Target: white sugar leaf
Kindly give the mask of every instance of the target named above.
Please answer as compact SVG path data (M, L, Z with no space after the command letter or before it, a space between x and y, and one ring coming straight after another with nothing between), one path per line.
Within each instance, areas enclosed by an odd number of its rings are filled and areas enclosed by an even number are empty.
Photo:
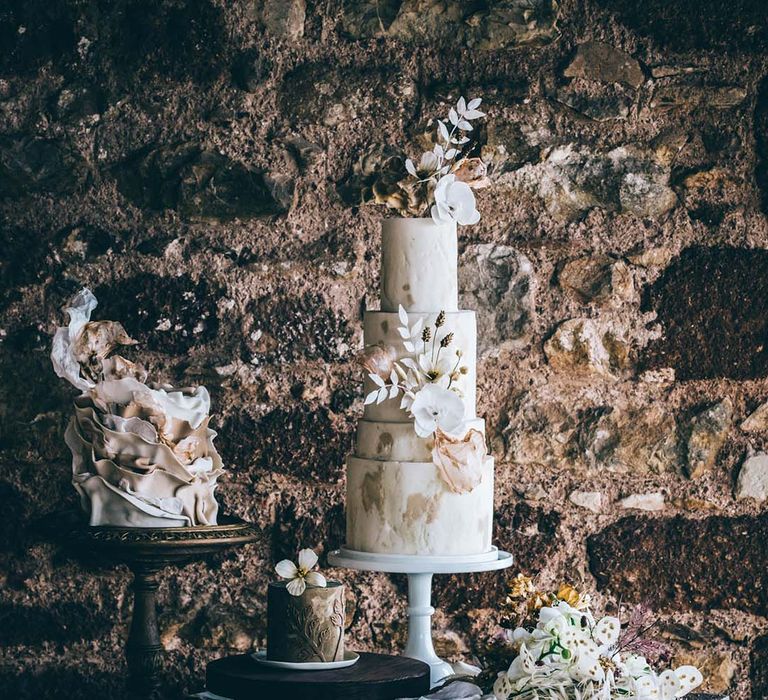
M467 109L467 105L464 96L460 97L457 103L457 107L456 107L459 114L463 114L466 110Z
M397 384L393 384L389 391L389 397L390 399L394 399L398 394L399 388Z
M464 119L469 120L480 118L486 116L481 110L469 110L463 115Z
M385 383L383 379L378 375L374 373L369 373L369 377L376 385L380 387L384 387Z
M450 135L446 125L440 120L438 120L438 127L439 133L442 139L446 141L450 140Z
M400 361L402 365L417 372L418 368L416 362L412 358L406 357Z
M480 105L482 101L482 98L475 98L471 100L470 100L466 107L470 110L472 110L477 109Z
M470 131L472 130L472 126L469 122L465 120L462 120L458 122L457 127L461 130L466 131Z
M398 384L398 377L397 373L395 369L392 369L389 380L391 384L396 385Z
M376 400L377 405L380 404L387 399L388 394L388 390L385 388L378 390L378 396Z
M463 137L457 141L461 145L468 143L471 140L467 137Z
M415 350L414 345L411 341L407 340L403 342L403 345L406 351L409 352L413 353Z
M423 316L416 321L416 322L411 329L410 334L411 339L420 335L422 330L424 321Z
M401 303L398 310L399 319L404 326L408 326L408 317L407 313Z
M454 108L449 109L449 121L450 121L452 125L456 126L459 122L460 121L459 116Z
M364 405L367 405L371 404L376 401L378 394L378 390L374 390L367 395L364 402Z
M456 148L450 148L452 149L448 149L445 153L445 157L448 161L452 159L456 156L458 152Z
M417 174L416 168L412 160L410 159L406 159L405 163L405 167L408 173L414 176L418 175Z
M441 176L446 174L449 172L450 168L450 166L444 166L444 167L440 169L440 174Z
M397 330L402 339L406 339L410 338L410 333L407 327L403 326L399 326Z

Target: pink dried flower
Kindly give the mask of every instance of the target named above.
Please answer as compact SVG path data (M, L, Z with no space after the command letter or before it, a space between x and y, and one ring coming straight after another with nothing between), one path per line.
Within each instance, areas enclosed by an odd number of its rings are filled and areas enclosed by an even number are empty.
M466 183L470 188L477 189L481 189L490 186L491 182L487 175L487 166L479 157L461 159L454 167L453 172L457 180Z
M358 354L356 359L359 365L370 374L375 374L385 380L389 378L394 367L394 363L397 358L397 352L394 347L381 344L366 347Z

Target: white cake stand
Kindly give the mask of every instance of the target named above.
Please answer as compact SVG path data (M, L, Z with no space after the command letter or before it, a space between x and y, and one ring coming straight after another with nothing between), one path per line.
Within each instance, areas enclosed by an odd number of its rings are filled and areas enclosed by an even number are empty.
M512 554L494 548L489 552L478 555L448 556L391 555L360 552L343 547L329 553L328 560L332 566L349 568L357 570L407 574L408 578L408 639L403 655L426 662L430 667L431 683L433 687L443 678L453 673L452 667L437 656L434 649L431 632L431 617L435 611L431 604L431 582L434 574L453 574L502 570L514 564Z

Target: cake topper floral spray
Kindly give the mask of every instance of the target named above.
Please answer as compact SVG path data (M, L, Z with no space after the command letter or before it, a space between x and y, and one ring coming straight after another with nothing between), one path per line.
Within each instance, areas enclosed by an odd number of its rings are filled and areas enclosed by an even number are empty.
M427 136L430 147L415 164L412 159L389 155L380 165L368 187L364 188L363 199L385 205L396 210L403 216L430 216L438 224L455 222L464 226L478 223L480 215L476 208L474 190L490 186L486 165L480 157L470 157L476 142L468 135L474 130L472 122L486 116L480 109L481 97L468 100L461 96L455 105L450 108L446 119L435 119L436 126ZM360 163L360 174L367 179L372 173L366 157Z

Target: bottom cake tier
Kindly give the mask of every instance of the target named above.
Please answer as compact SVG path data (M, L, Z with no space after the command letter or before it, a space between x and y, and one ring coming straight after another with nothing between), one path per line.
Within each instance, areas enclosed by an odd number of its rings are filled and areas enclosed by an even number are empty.
M477 554L490 551L493 515L493 458L489 456L485 462L482 480L470 493L456 493L449 488L432 462L394 462L352 457L347 461L347 546L351 550L375 553L407 555L462 555Z

